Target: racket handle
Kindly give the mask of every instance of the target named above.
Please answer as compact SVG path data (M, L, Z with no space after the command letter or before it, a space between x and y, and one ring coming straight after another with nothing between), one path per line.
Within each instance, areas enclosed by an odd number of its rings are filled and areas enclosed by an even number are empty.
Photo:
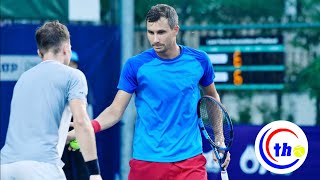
M221 179L224 180L229 180L227 171L221 171Z

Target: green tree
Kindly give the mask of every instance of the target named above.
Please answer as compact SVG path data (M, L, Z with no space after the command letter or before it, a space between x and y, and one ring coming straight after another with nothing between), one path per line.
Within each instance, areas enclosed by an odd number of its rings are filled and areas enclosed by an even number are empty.
M137 25L145 26L145 16L150 7L154 5L164 3L172 6L176 9L179 16L179 25L186 25L187 23L196 24L200 24L204 23L209 24L232 24L255 23L268 23L280 22L283 14L284 4L284 0L270 0L266 1L246 0L236 0L238 1L230 0L136 0L135 15L135 20ZM181 31L180 34L179 43L184 44L183 39L185 31ZM233 31L228 34L236 34L238 31Z
M308 90L310 94L311 97L316 98L316 124L319 125L320 125L320 56L318 56L318 57L314 59L312 63L304 69L302 70L298 76L298 80L299 90L303 91Z
M252 111L251 107L252 103L252 97L254 93L254 91L234 91L233 93L235 94L237 98L238 108L238 116L239 120L235 119L238 123L243 124L250 124L255 119L252 119Z
M145 22L145 16L150 8L155 5L158 4L167 4L173 7L177 10L179 17L180 24L184 24L187 19L191 17L196 17L200 18L201 15L208 12L215 3L215 1L209 0L156 0L137 0L135 1L136 9L135 16L135 20L137 24L140 24Z
M302 22L306 22L311 23L320 22L320 1L318 0L300 0L298 9L299 13L297 18L296 21ZM293 43L295 46L299 46L304 48L308 50L310 49L310 47L319 45L320 41L320 32L319 28L316 28L312 29L299 29L296 34Z
M257 108L257 109L262 115L263 124L267 124L271 122L279 119L279 114L278 116L280 109L275 108L271 107L269 103L267 102L263 102L255 107Z
M174 7L177 11L179 15L181 25L185 25L186 20L194 20L196 23L193 24L201 24L201 22L214 23L225 23L262 22L266 22L270 21L275 22L280 22L283 13L284 5L284 0L270 0L266 1L246 0L236 0L238 1L230 0L135 0L136 7L135 18L137 24L140 24L144 22L146 13L153 5L162 3L170 5Z
M293 85L297 85L297 89L301 91L309 90L311 97L316 99L316 123L320 126L320 53L314 53L314 58L308 66L300 71L297 75L297 81L293 82ZM320 28L315 28L313 29L299 29L296 33L293 41L293 45L304 48L308 51L311 49L320 45ZM297 21L313 23L316 22L320 22L320 0L299 0L299 12L298 16Z
M212 23L220 22L227 23L244 23L267 22L280 22L281 18L283 14L284 4L284 0L270 0L266 1L246 0L236 0L238 1L230 0L218 0L214 6L211 6L211 8L208 20L212 19Z

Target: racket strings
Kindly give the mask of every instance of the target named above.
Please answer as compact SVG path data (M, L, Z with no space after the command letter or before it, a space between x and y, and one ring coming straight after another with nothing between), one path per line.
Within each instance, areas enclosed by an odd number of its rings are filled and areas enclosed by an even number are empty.
M228 146L231 140L230 130L231 132L230 126L224 112L220 106L218 104L211 100L207 99L203 99L200 104L200 117L202 118L204 125L204 127L208 133L208 134L218 147L223 147L221 148L228 147Z

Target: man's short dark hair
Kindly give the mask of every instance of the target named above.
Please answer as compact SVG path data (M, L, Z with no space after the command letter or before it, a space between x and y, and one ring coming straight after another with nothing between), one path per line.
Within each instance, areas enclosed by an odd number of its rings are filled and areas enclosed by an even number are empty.
M161 17L168 19L168 22L171 29L173 29L177 24L178 26L178 16L175 9L172 7L168 5L164 4L158 4L156 5L151 7L151 8L148 12L146 16L146 22L154 22L158 21Z
M70 40L70 34L66 26L62 24L57 21L51 21L53 22L48 22L43 25L37 29L35 36L37 44L37 46L41 54L42 54L46 53L49 49L53 50L53 53L56 54L60 51L60 47L63 42L69 42Z

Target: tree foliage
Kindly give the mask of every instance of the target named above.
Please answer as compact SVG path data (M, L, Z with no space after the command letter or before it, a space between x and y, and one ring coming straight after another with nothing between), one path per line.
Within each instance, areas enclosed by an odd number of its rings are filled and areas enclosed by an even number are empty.
M315 58L312 61L306 68L302 69L298 76L297 81L298 89L303 91L307 90L311 93L309 94L316 99L316 116L317 124L320 125L320 56L319 52L314 55ZM315 28L313 29L302 29L298 30L296 34L294 39L293 44L297 46L302 47L307 50L309 50L320 45L320 28ZM298 21L308 22L311 23L320 21L320 0L299 0L300 6L300 12L298 17Z
M316 100L316 105L315 103L316 111L316 124L320 125L320 56L317 57L317 58L313 60L313 62L299 73L297 83L299 86L299 90L302 91L306 91L306 90L310 92L310 96L315 98Z
M311 63L299 73L298 78L299 90L303 91L306 90L310 90L310 93L311 97L320 97L320 55L318 58L314 59L312 63Z
M246 0L236 0L238 1L230 0L136 0L136 6L135 19L137 24L143 23L146 14L150 7L154 5L164 3L173 6L177 10L180 20L180 24L184 25L187 20L192 20L197 22L193 24L201 24L201 22L214 23L232 23L255 22L266 22L270 21L275 22L279 22L282 16L284 7L284 0L270 0L266 1Z
M297 18L295 21L305 22L309 23L320 22L320 1L318 0L300 0L299 3L299 7L298 9L299 13ZM302 47L305 49L310 49L310 47L314 46L319 45L320 41L320 30L319 28L315 28L313 29L302 29L298 30L295 36L293 43L296 46Z

